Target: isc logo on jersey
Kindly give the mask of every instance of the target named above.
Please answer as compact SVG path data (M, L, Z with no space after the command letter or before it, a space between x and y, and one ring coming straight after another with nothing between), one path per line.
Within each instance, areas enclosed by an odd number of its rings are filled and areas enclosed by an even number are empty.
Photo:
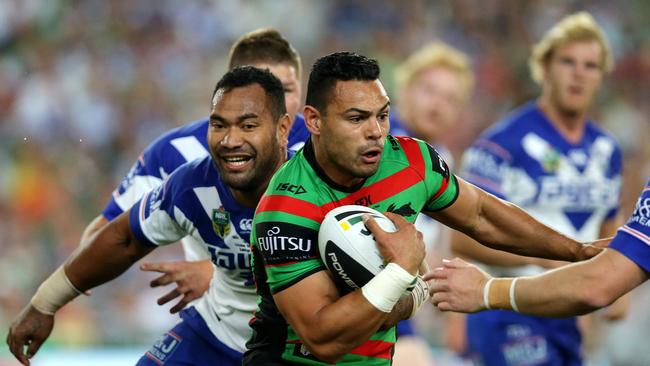
M354 205L346 205L334 209L328 213L322 223L319 231L318 240L321 258L335 279L338 286L345 291L352 291L364 285L384 268L385 264L371 233L363 223L362 218L363 214L370 214L385 231L394 232L396 228L391 221L378 211L364 206Z

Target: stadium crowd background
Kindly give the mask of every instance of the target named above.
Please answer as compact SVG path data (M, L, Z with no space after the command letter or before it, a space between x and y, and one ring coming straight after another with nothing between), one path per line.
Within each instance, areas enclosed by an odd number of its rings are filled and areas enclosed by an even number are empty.
M0 0L0 227L0 339L4 339L10 323L40 283L77 246L84 226L101 210L111 192L143 148L159 134L177 125L204 117L209 112L209 97L216 81L227 69L228 48L242 33L264 26L275 26L293 43L303 58L303 85L315 58L339 50L352 50L378 59L382 68L382 79L391 93L393 67L411 52L431 40L443 40L469 54L476 74L476 91L460 126L444 139L456 158L482 130L515 106L539 93L528 74L527 59L531 45L558 19L577 10L589 10L605 30L617 61L613 73L607 77L591 115L618 138L624 149L623 215L627 218L650 169L650 8L648 1L522 1L512 0L408 1L371 0L304 1L300 0L256 1L62 0ZM177 319L155 304L155 299L166 291L148 289L148 283L154 276L131 269L125 276L64 308L57 316L57 326L45 347L142 346L142 352ZM632 293L631 315L623 322L600 330L600 337L606 338L605 361L613 365L644 364L650 357L650 349L645 345L650 327L650 287L643 286ZM171 260L183 256L179 245L155 251L147 260ZM10 357L4 343L0 350L0 365ZM435 334L428 337L434 342L440 341Z

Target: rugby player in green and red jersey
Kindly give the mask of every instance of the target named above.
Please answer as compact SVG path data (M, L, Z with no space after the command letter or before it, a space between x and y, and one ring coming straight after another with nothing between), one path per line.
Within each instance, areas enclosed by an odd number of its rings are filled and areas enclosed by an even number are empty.
M329 363L375 365L390 365L395 338L394 324L414 313L424 298L401 296L416 279L417 271L424 257L423 238L411 224L420 212L463 232L489 247L512 251L525 255L573 261L593 256L600 250L569 239L539 223L515 206L486 193L454 176L432 147L418 139L388 136L390 100L379 79L379 68L376 61L354 53L340 52L323 57L316 61L310 73L304 117L312 136L302 149L275 174L256 211L251 239L259 308L251 322L253 334L244 357L244 365L324 364ZM364 222L372 232L387 263L387 267L360 289L345 294L339 290L320 258L317 242L319 226L328 210L347 204L361 204L386 213L399 229L394 233L385 233L370 217Z

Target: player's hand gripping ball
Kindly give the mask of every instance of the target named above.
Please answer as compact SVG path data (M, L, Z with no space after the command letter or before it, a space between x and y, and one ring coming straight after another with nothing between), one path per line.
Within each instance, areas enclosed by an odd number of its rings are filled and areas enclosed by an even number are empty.
M396 231L394 224L388 218L378 211L368 207L356 205L346 205L331 210L325 217L320 227L318 241L321 258L333 276L338 287L344 293L352 291L363 286L384 268L385 262L378 249L372 233L367 229L362 220L363 214L370 214L383 230L390 232Z

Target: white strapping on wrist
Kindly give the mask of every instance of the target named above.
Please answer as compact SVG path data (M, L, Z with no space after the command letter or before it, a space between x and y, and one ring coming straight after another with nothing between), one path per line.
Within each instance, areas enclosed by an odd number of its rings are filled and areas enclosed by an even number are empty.
M416 276L416 283L414 287L410 292L412 298L413 304L412 311L409 318L412 318L418 311L422 306L422 305L428 301L430 297L429 292L429 284L423 280L421 276Z
M510 285L509 292L509 299L511 307L515 312L519 312L519 310L516 303L515 294L515 287L517 282L519 278L517 277L515 278L514 278Z
M483 293L483 299L484 305L486 309L491 310L491 308L489 302L489 291L494 278L490 278L486 283L484 286Z
M376 308L381 311L387 313L391 312L393 308L407 288L413 284L416 277L412 275L396 263L389 263L383 270L361 288L363 296Z
M52 315L62 307L82 293L72 284L65 273L63 264L49 277L41 284L30 302L33 307L40 312L47 315Z

